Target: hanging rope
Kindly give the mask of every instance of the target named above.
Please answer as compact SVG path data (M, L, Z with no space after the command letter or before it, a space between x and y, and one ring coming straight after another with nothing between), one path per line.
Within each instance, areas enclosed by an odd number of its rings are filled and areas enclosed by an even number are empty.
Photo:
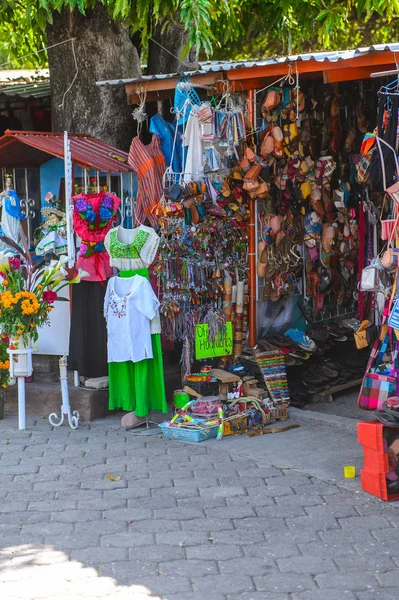
M139 99L139 106L133 110L132 115L134 120L137 121L137 135L139 136L141 135L142 127L143 122L147 122L147 115L145 111L146 109L146 103L147 91L142 88L136 92Z

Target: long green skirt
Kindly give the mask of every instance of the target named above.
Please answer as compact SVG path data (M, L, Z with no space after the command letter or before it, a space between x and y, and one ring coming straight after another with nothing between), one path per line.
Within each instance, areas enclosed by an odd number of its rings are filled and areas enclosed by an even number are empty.
M168 410L165 392L162 351L160 334L151 334L153 358L134 363L130 361L108 363L109 383L109 410L122 409L128 411L135 411L136 416L145 418L152 409L167 414ZM149 278L148 269L140 269L140 270L120 272L120 276L130 277L137 274Z

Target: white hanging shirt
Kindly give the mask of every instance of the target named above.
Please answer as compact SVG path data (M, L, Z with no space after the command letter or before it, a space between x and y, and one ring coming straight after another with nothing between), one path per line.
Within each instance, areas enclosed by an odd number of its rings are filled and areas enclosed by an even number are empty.
M110 258L110 266L119 269L119 271L134 270L146 268L153 263L161 240L153 228L141 225L139 227L131 229L126 229L121 226L111 229L105 237L104 244ZM156 334L161 333L161 327L159 311L157 310L155 316L151 322L151 333Z
M185 184L191 181L198 181L204 173L203 149L198 113L200 109L200 106L194 105L191 110L186 129L183 138L183 145L188 146L187 155L185 166L184 179Z
M108 362L122 362L127 361L138 362L142 360L153 358L151 336L150 321L154 318L159 306L159 302L148 280L140 275L127 278L113 277L108 282L104 303L104 315L107 322L108 340Z

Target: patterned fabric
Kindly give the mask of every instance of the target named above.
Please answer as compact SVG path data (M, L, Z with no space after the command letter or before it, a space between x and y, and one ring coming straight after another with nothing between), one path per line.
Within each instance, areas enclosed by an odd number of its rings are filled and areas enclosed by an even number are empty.
M115 316L119 318L126 316L127 312L127 305L128 297L130 296L130 292L119 298L112 289L110 296L109 303L110 308Z
M104 246L104 240L116 219L116 213L121 201L117 196L108 192L102 191L97 194L87 194L83 193L73 197L72 200L74 205L73 218L74 230L83 242L81 244L80 251L77 262L76 267L81 268L90 274L84 280L91 281L103 281L112 276L113 272L109 262L109 258Z
M359 408L369 410L383 410L383 403L391 396L395 394L395 378L390 376L370 373L364 377L358 401Z
M126 229L120 226L109 231L105 238L105 246L110 258L110 266L123 271L147 268L152 264L156 256L158 250L160 239L156 232L151 227L143 226L132 229ZM135 243L136 238L140 235L139 241ZM146 238L144 242L144 234Z
M139 230L136 235L134 239L131 243L125 244L119 241L117 234L117 230L113 230L110 234L110 255L113 258L123 258L140 259L140 254L146 242L149 237L149 233L147 231Z
M151 143L147 145L143 144L139 137L135 137L132 141L129 152L128 163L136 172L138 179L138 187L136 199L135 225L144 224L147 217L153 227L157 225L157 219L155 215L147 214L151 206L155 203L159 202L163 193L162 182L166 167L165 157L162 153L161 149L159 136L154 134Z
M378 366L382 360L388 347L389 339L389 332L381 344L378 336L372 349L363 380L358 400L358 407L365 410L383 410L383 403L391 396L395 394L396 380L394 373L396 356L393 352L391 353L392 363L391 373L388 375L372 372L375 370L372 366L374 362ZM386 316L386 311L384 311L384 323Z

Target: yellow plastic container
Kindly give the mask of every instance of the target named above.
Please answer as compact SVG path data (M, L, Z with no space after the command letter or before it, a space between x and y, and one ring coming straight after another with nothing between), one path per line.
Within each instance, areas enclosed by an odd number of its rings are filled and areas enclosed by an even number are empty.
M344 466L344 476L346 479L355 478L356 476L356 467L354 466Z

